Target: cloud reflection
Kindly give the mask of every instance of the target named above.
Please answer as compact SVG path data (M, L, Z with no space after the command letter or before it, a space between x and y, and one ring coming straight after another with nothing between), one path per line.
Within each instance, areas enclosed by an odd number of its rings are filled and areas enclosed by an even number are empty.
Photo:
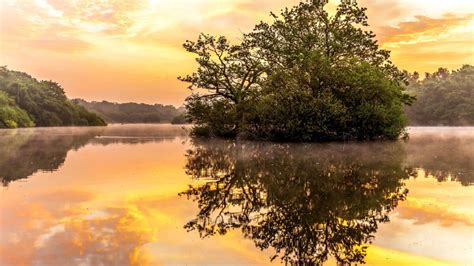
M44 195L37 195L35 203L20 202L8 203L2 203L2 219L0 223L2 230L0 249L0 264L5 265L69 265L73 263L79 265L146 265L150 255L142 246L157 240L157 230L155 225L151 224L150 217L145 215L136 204L129 204L118 207L111 207L96 209L88 209L88 205L94 197L87 193L76 191L61 191ZM61 199L60 203L50 204L57 196Z

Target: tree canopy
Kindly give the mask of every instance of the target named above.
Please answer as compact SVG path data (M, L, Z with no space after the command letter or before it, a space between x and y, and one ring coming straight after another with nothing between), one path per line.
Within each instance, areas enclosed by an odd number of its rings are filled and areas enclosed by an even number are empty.
M9 128L26 127L30 127L34 126L34 122L30 118L26 112L19 107L12 98L8 96L4 91L0 91L0 128Z
M313 141L359 139L395 139L403 132L406 122L402 106L411 103L412 99L405 91L406 75L395 67L389 59L389 51L380 49L373 33L366 30L368 23L364 8L359 7L356 1L342 1L335 14L331 15L324 9L328 1L324 0L303 1L297 6L285 9L278 15L272 13L273 23L260 22L251 33L243 34L241 43L233 45L223 36L217 37L201 34L197 41L188 41L183 45L187 51L195 54L198 65L196 72L178 79L188 83L193 93L185 102L190 120L195 123L194 134L200 135L298 141Z
M39 81L25 73L9 70L5 67L0 67L0 128L5 127L9 128L13 127L48 126L102 126L107 124L99 116L74 103L66 97L64 90L58 83L51 81Z
M177 108L171 105L135 103L117 103L105 101L97 102L96 101L90 102L80 99L74 99L73 101L90 111L98 114L105 119L106 122L113 123L169 123L174 121L178 121L181 123L186 123L186 121L183 117L185 112L184 108Z
M439 68L439 70L433 73L426 73L423 80L420 79L420 75L416 72L410 75L410 82L409 91L417 97L417 101L410 107L408 107L406 111L412 125L430 125L459 126L474 125L474 66L470 65L465 65L458 70L450 71L445 68Z

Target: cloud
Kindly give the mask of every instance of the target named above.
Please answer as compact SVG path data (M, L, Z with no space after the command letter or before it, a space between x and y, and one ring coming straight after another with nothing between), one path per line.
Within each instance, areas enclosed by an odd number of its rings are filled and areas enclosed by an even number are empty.
M442 35L450 32L453 28L465 26L472 22L474 18L474 14L462 16L457 16L450 14L446 14L440 18L432 18L424 16L415 16L414 20L399 23L396 27L388 26L381 28L378 33L378 38L381 43L385 44L419 42L424 42L438 39Z
M382 42L382 47L392 51L392 59L399 67L410 71L431 72L440 67L447 67L451 69L456 69L465 64L472 64L474 61L474 49L472 45L474 41L474 36L472 32L474 25L473 15L457 16L447 14L440 18L431 18L418 16L416 20L402 23L397 27L387 27L378 35Z

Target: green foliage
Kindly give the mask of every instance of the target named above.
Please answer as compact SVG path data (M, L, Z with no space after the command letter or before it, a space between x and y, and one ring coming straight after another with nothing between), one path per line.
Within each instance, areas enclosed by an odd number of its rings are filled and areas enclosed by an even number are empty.
M342 1L333 17L323 10L328 1L305 1L290 9L284 9L279 16L272 14L274 21L270 24L261 21L250 34L244 34L242 42L238 45L230 45L225 37L214 37L202 34L196 42L186 42L184 48L197 56L198 69L195 73L178 79L190 83L190 90L200 90L206 93L195 93L187 99L186 107L191 121L196 124L194 134L201 135L294 141L317 141L359 139L397 139L405 128L403 105L411 103L412 98L404 92L406 76L389 61L389 52L379 48L372 32L363 30L368 25L364 7L360 8L355 1Z
M183 115L185 111L181 108L175 108L174 106L168 105L167 106L159 104L152 105L140 103L114 103L105 101L99 102L90 102L80 99L75 99L74 102L84 107L88 110L96 113L103 117L108 123L167 123L172 122L175 117Z
M171 124L179 125L188 124L189 124L189 121L186 114L184 113L179 115L178 115L173 118L171 122Z
M197 95L192 95L187 100L186 106L188 114L191 118L191 121L197 125L193 130L193 134L200 136L210 136L215 135L223 137L235 137L236 133L236 106L227 100L216 98L201 97Z
M367 139L386 138L393 139L398 137L405 124L403 113L402 104L408 100L402 92L402 88L400 84L389 79L382 70L364 62L354 59L347 64L339 65L331 65L328 60L316 54L315 56L307 56L304 63L304 69L298 68L275 73L269 77L269 86L265 88L265 92L256 115L257 120L251 124L256 126L253 131L261 138L312 141L336 140L341 139Z
M106 124L100 117L93 113L67 99L64 90L58 83L51 81L39 81L25 73L9 70L5 67L0 67L0 91L12 99L16 106L24 111L27 117L31 118L36 126L104 126ZM19 127L34 125L25 120L25 122L17 123Z
M0 91L0 128L8 128L27 127L31 127L35 125L26 112L16 105L15 101L9 97L6 93Z
M451 72L444 68L441 68L436 72L432 74L427 73L425 79L420 82L418 73L411 74L412 78L409 89L417 97L417 101L411 107L407 108L407 113L412 125L432 125L459 126L474 125L474 66L470 65L464 65L461 69Z

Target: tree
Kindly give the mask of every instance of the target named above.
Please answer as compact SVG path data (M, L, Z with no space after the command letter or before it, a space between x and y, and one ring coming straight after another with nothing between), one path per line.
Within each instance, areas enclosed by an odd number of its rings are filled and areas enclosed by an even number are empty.
M220 116L218 114L225 111L225 118L227 121L220 131L216 128L212 131L221 135L235 135L243 125L243 121L244 107L251 99L255 97L258 91L258 84L261 78L263 71L260 61L253 57L250 51L250 47L243 43L240 45L231 45L226 38L222 36L217 38L209 35L201 34L196 42L188 41L184 44L186 50L197 55L196 60L199 66L196 73L178 78L182 81L190 83L189 90L205 89L208 93L204 94L195 93L187 99L186 107L191 121L197 123L201 129L215 126L215 120L214 115ZM219 112L213 112L213 108Z
M283 69L270 75L264 88L264 94L257 106L261 107L255 114L252 129L257 138L278 140L282 139L296 141L317 141L355 139L363 140L385 138L394 139L399 136L405 125L405 120L402 105L410 99L403 93L401 84L388 78L383 70L372 65L354 58L347 64L334 65L325 57L316 52L312 55L309 54L299 62L299 66L288 69Z
M284 9L279 16L272 13L273 23L262 22L255 27L254 31L246 35L247 39L258 51L259 57L264 58L269 65L276 65L284 68L296 64L309 53L317 51L328 59L331 64L338 64L352 58L356 58L362 61L367 62L375 66L383 67L397 80L403 76L389 60L390 52L379 48L373 32L364 30L368 26L368 19L365 13L366 9L358 6L357 1L351 0L343 0L337 8L336 13L332 16L324 9L329 0L305 0L295 7Z
M33 122L26 112L16 105L15 101L9 97L6 93L0 91L0 128L9 128L26 127L30 127L35 126Z
M187 115L184 113L179 115L178 115L173 118L171 122L171 124L180 125L186 124L190 123L188 121Z
M193 132L211 135L265 139L303 141L350 139L395 139L404 131L405 124L402 107L413 99L404 92L404 85L408 78L389 61L390 52L379 48L372 32L364 30L368 25L364 7L360 8L355 1L342 1L333 17L324 9L328 1L324 0L304 1L293 8L284 9L279 16L272 14L274 21L270 23L260 22L252 32L243 35L241 44L233 46L223 37L216 39L207 35L201 35L197 42L186 42L185 49L197 55L198 68L197 72L180 80L191 82L191 89L205 89L213 93L201 95L193 95L187 99L188 114L197 126Z
M106 125L103 119L94 113L89 112L84 108L70 101L66 96L63 88L58 83L51 81L39 81L25 73L9 70L5 67L0 67L0 91L6 94L19 108L23 110L36 126L101 126ZM22 125L18 124L20 127L33 125L30 122Z
M439 68L439 70L433 73L427 73L424 80L415 79L410 84L409 91L417 97L417 102L406 110L412 125L432 125L459 126L474 125L474 119L474 84L474 66L469 65L465 65L461 68L452 72L444 68Z
M169 123L177 116L181 115L185 111L180 108L175 108L174 106L170 105L135 103L117 103L105 101L99 102L94 101L90 102L80 99L74 99L73 102L85 108L91 112L96 113L105 119L106 122L115 123Z

